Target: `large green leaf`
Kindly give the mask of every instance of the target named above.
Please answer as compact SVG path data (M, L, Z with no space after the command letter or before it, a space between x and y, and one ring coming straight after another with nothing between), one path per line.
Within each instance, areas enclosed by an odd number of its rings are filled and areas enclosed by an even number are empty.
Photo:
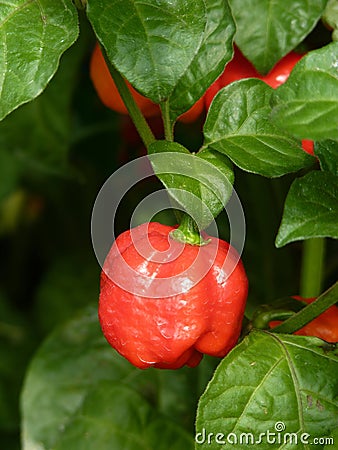
M196 449L216 450L220 448L220 441L239 449L252 448L265 450L274 449L296 449L323 448L323 445L311 445L315 438L329 436L337 424L338 406L337 402L338 384L338 360L337 349L316 338L290 335L276 335L266 332L254 331L227 355L218 367L199 403L196 426Z
M106 450L116 449L132 450L136 449L177 450L193 450L193 441L191 435L169 419L158 413L142 396L126 386L111 386L111 382L107 380L97 385L88 395L79 409L78 414L68 425L53 448L57 450L71 449L76 450L90 450L95 449Z
M222 89L213 100L204 127L205 147L212 148L226 155L237 165L244 170L269 177L277 177L300 169L312 163L314 159L302 150L299 143L274 125L269 118L271 111L270 102L274 90L261 80L253 79L246 79L234 83Z
M0 145L7 160L8 168L13 167L16 172L31 170L36 170L64 175L69 175L68 152L71 144L72 134L72 124L71 104L73 97L84 48L79 42L63 54L60 63L60 68L42 95L15 111L0 124Z
M229 0L235 19L237 25L236 42L246 57L252 62L259 72L266 73L285 55L299 44L312 30L320 18L326 4L326 0L286 0L282 1L268 0Z
M330 437L325 438L324 445L324 450L332 450L332 448L335 442L338 442L338 427L332 432Z
M180 79L169 99L171 114L173 119L187 110L202 96L207 89L223 71L226 64L231 58L233 50L232 42L235 31L235 26L230 9L227 2L223 0L208 0L206 3L207 22L202 43L198 51L187 70Z
M338 177L328 172L313 171L305 176L294 181L286 198L285 207L281 224L276 240L277 248L294 241L299 240L316 237L327 237L338 238Z
M171 198L188 214L192 216L201 229L206 228L210 223L222 210L230 198L232 191L232 186L234 179L231 163L227 158L208 149L193 155L184 147L177 143L164 141L157 141L149 146L150 160L155 172L166 188Z
M315 140L332 139L338 140L338 41L320 49L309 53L296 65L286 82L275 91L274 99L275 107L272 112L272 116L276 124L298 138Z
M319 158L320 164L322 170L330 172L338 177L338 141L326 140L328 141L322 141L315 144L315 155Z
M166 1L162 0L150 0L146 2L139 0L88 0L87 13L99 40L103 45L111 62L122 75L129 80L134 87L147 97L158 103L165 101L170 95L180 79L185 74L201 45L203 39L207 21L205 2L201 0L190 2L183 0Z
M77 12L71 0L62 0L58 1L52 0L3 0L0 5L0 120L20 105L33 99L41 93L56 71L63 52L74 43L78 35Z
M325 10L322 17L322 20L326 27L330 30L332 30L332 39L333 41L337 41L338 35L338 4L337 0L328 0L327 3Z
M186 450L193 446L193 423L197 401L211 375L215 362L207 358L195 369L184 368L178 371L163 371L154 369L142 370L135 368L126 360L117 354L106 342L100 329L97 316L97 308L95 305L54 331L41 346L32 361L26 377L21 399L22 421L22 442L24 450L57 448L64 449L90 449L110 450L114 448L134 449L136 436L142 448L159 448L163 435L172 434L171 442L175 443L175 450ZM127 442L125 447L115 447L111 444L119 439L119 429ZM192 432L190 442L184 429ZM166 439L163 444L169 445Z

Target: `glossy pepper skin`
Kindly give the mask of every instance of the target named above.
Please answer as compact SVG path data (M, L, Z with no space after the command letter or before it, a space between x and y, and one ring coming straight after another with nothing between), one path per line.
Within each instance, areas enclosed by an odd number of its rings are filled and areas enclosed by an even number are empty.
M274 89L285 83L295 65L304 55L302 55L292 51L282 58L271 70L267 75L261 75L255 68L249 60L247 60L240 50L235 45L233 58L226 66L223 72L217 80L208 89L205 96L205 101L207 109L209 108L212 100L219 90L235 81L242 80L240 79L255 78L260 79Z
M233 59L227 64L223 72L217 80L209 87L204 96L206 109L208 110L213 99L219 90L235 81L248 78L259 78L271 87L275 89L286 82L293 68L304 55L292 51L283 57L271 70L268 74L264 76L259 73L251 63L250 61L246 59L239 49L235 46ZM304 151L312 155L314 154L314 145L312 140L302 140L302 146Z
M246 59L238 47L234 46L234 54L232 60L228 62L223 72L215 82L210 86L206 92L205 97L205 102L206 108L208 111L213 98L217 93L220 89L234 82L242 79L251 78L260 78L260 75L250 61Z
M330 343L334 343L338 342L338 307L335 305L333 305L313 320L297 331L293 334L307 336L314 336L322 339ZM299 296L294 296L294 299L310 304L317 299L315 298L303 298ZM281 321L270 321L269 326L273 328L281 323Z
M128 111L121 97L113 79L110 74L109 70L102 53L99 44L96 44L93 51L90 62L90 76L98 96L105 106L121 114L128 114ZM149 117L160 114L159 106L143 96L132 87L127 80L127 85L133 96L135 101L145 116Z
M193 367L198 365L204 354L220 357L225 356L236 344L240 334L248 288L248 282L244 268L235 250L222 240L211 238L208 244L203 246L183 244L171 238L168 234L176 228L153 222L134 227L132 237L130 230L123 233L116 239L107 257L102 271L99 307L99 319L104 334L110 345L137 367L143 369L150 367L169 369L176 369L186 365ZM141 277L141 284L144 288L140 295L120 287L112 278L121 271L121 262L117 256L119 252L125 262L135 270L134 276L127 279L131 290ZM152 287L142 281L144 275L148 276L148 283L152 284L154 279L167 284L169 292L171 287L179 288L182 292L171 296L147 297ZM190 268L198 254L201 262L206 266L211 261L210 268L197 284L191 287L191 279L188 275L180 273ZM153 261L161 257L161 252L166 252L170 247L170 252L180 252L179 256L168 262ZM228 278L226 271L232 262L234 269ZM224 261L229 252L228 263L223 267ZM153 248L148 247L149 243Z

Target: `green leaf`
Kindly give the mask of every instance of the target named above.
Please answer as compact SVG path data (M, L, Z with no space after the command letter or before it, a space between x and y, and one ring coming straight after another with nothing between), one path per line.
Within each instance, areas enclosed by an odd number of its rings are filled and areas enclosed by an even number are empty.
M117 431L121 428L132 437L142 429L148 439L154 439L146 448L156 448L155 441L159 447L163 434L172 433L170 441L163 440L163 445L173 442L177 447L172 448L186 450L191 446L182 427L192 432L195 412L198 398L204 389L217 360L206 359L195 369L185 368L178 371L163 371L154 369L142 370L136 368L118 354L108 345L101 332L97 316L97 305L88 308L76 317L54 331L44 342L32 360L26 377L21 397L22 425L22 450L58 448L111 450L113 448L135 448L135 441L132 447L113 446L112 442L119 437ZM137 419L146 410L147 422L142 424ZM121 421L123 417L127 420L123 427ZM154 417L158 418L154 421L147 420ZM67 446L64 442L75 444ZM98 415L104 422L97 420ZM182 447L178 446L182 440Z
M316 237L327 237L338 238L338 178L328 172L313 171L303 177L295 180L292 185L287 196L281 225L276 238L276 246L281 247L289 243L294 241Z
M61 54L74 43L78 35L77 11L73 4L70 0L57 1L53 0L13 0L9 1L5 0L0 6L0 120L20 105L37 97L44 89L57 70Z
M332 450L332 448L335 442L338 442L338 427L331 433L330 437L329 437L325 439L325 443L324 450Z
M326 140L328 141L322 141L315 144L315 153L318 157L320 162L321 169L324 171L329 171L334 175L338 176L338 141Z
M68 151L71 145L72 129L72 122L71 105L84 47L79 48L79 42L63 54L60 63L60 69L41 96L14 112L0 123L0 146L11 155L12 163L17 165L17 171L37 170L60 175L70 175L70 170L68 159Z
M247 58L252 62L259 72L266 73L284 56L302 42L307 35L311 32L320 18L326 4L326 0L286 0L282 2L273 0L229 0L237 26L237 32L235 38L237 44Z
M332 40L337 41L338 33L338 1L336 0L328 0L325 10L323 14L322 19L323 22L328 29L332 30Z
M57 450L71 449L88 450L96 449L105 450L118 449L131 450L138 449L179 450L193 450L193 440L189 434L169 419L157 413L143 397L131 389L122 385L112 387L110 381L104 381L91 390L80 407L77 416L68 425L53 448Z
M232 193L232 186L234 179L234 175L229 160L223 156L216 153L211 150L205 150L196 154L192 154L184 147L177 143L164 141L157 141L149 146L149 158L156 175L157 175L167 189L170 196L187 214L191 215L201 229L206 228L210 223L224 208Z
M272 112L272 117L276 124L283 128L291 134L301 139L323 140L328 139L338 139L338 41L320 49L309 53L297 63L286 82L277 89L273 99L275 107Z
M137 90L157 103L163 102L170 96L181 77L185 74L201 45L207 21L205 4L204 0L196 0L192 3L184 0L167 1L163 0L150 0L146 2L139 0L88 0L87 14L96 34L106 51L110 61L115 67Z
M274 90L261 80L253 79L245 79L231 84L221 90L213 100L204 127L205 147L213 148L229 157L237 166L246 171L259 174L268 177L277 177L298 170L311 164L315 160L303 151L298 142L275 126L269 119L271 110L270 101Z
M265 450L272 449L308 449L311 441L316 437L329 436L331 431L336 427L338 410L336 398L338 387L338 360L337 349L331 351L324 342L316 338L290 335L276 335L266 332L254 331L227 355L218 367L199 403L196 426L196 449L216 450L220 448L217 438L240 449L248 447ZM301 437L308 440L308 445L301 442ZM209 433L210 443L206 440Z
M176 119L181 114L186 111L203 95L206 90L217 78L222 73L227 62L231 59L233 51L232 43L235 30L235 26L230 9L227 2L223 0L210 0L206 2L206 13L207 21L202 43L198 51L187 70L180 79L169 99L172 119Z

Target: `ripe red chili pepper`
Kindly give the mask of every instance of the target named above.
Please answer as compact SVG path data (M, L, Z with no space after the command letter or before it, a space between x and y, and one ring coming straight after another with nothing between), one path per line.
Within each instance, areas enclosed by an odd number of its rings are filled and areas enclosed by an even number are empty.
M122 99L111 75L100 48L99 44L96 44L93 51L90 62L90 76L96 91L100 99L105 106L121 114L128 114L128 111ZM128 81L126 83L133 96L135 101L146 117L150 117L161 114L158 105L154 104L150 99L146 98L134 89Z
M263 76L258 73L253 65L248 61L237 47L235 47L233 59L228 63L220 77L209 87L204 96L206 109L208 110L213 98L220 89L237 80L248 78L256 78L260 79L270 86L275 89L286 81L295 65L304 55L302 55L292 51L282 58L272 69L267 75ZM304 151L312 155L314 154L314 148L313 141L309 140L302 140L302 146Z
M176 228L156 223L146 223L123 233L116 239L105 261L101 277L101 285L99 307L99 318L103 332L110 345L137 367L144 369L150 367L177 369L186 364L191 367L198 365L203 353L222 358L234 347L240 334L248 288L248 283L244 268L236 251L227 242L211 237L208 243L202 246L183 244L171 238L169 233ZM124 268L124 261L129 266L128 270ZM228 277L229 266L233 269ZM179 252L176 258L171 257Z
M234 55L232 59L226 66L223 72L217 80L209 87L204 96L205 100L205 105L207 110L209 109L211 102L213 98L217 93L220 89L235 81L247 78L260 78L260 74L256 70L254 66L244 56L239 49L235 45L234 50Z
M275 89L281 85L281 84L285 83L289 76L293 68L296 64L304 55L292 51L284 56L271 70L267 75L260 78L270 86Z
M307 336L314 336L322 339L328 342L333 343L338 342L338 306L333 305L313 320L297 331L293 334ZM303 298L299 296L294 296L295 299L304 302L308 304L312 303L317 298ZM281 323L281 321L271 321L269 324L270 328L273 328Z

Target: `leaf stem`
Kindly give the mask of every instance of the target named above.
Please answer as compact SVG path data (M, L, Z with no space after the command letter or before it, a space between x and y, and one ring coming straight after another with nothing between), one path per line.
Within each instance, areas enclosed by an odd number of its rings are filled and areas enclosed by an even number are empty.
M332 286L325 292L321 295L312 303L308 305L295 314L284 322L273 329L273 332L282 333L293 333L311 321L337 302L338 296L338 282L337 282Z
M300 295L305 298L316 297L320 294L322 288L323 270L325 250L325 238L312 238L304 241L303 244L303 251L300 286Z
M105 59L112 77L115 83L121 97L137 130L145 146L148 148L150 144L156 140L147 122L140 109L136 103L123 77L115 68L110 62L104 49L102 49Z
M173 127L170 118L169 102L167 101L163 103L162 102L161 107L162 115L164 128L165 138L166 140L171 142L174 140L173 131Z

